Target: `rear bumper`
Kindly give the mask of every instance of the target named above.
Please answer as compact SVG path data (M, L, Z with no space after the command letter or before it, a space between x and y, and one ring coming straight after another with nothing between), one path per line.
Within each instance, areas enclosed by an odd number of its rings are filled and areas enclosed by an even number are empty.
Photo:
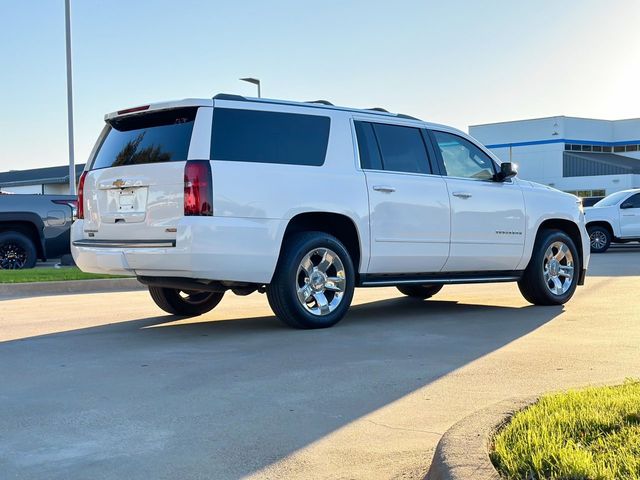
M71 250L77 265L85 272L155 277L181 277L212 280L258 283L270 283L280 251L280 240L284 231L284 222L280 220L219 217L184 217L178 225L175 238L159 239L97 239L87 238L83 230L83 220L73 223L71 235Z

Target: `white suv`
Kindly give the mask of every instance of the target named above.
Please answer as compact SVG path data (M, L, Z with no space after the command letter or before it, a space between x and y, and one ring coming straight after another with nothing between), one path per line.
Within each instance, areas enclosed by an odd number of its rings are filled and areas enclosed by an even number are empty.
M405 295L426 300L447 284L517 281L524 298L537 305L564 304L584 280L590 253L581 204L575 197L544 186L516 179L512 165L500 162L473 139L458 130L379 109L338 108L324 101L302 103L250 98L220 94L211 99L181 101L141 106L109 114L79 185L79 219L72 227L72 250L76 263L87 272L135 275L149 290L158 307L174 315L199 315L215 307L228 289L239 295L265 291L274 313L290 326L301 328L329 327L339 321L349 308L355 287L396 286Z
M640 188L618 191L604 198L591 207L585 208L585 213L588 233L590 238L591 252L596 253L603 253L608 249L611 243L626 243L632 241L640 241Z

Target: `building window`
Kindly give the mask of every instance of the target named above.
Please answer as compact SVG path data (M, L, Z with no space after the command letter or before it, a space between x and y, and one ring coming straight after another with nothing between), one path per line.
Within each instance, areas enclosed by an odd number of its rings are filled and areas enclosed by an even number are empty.
M625 150L625 146L614 146L613 151L616 152L624 152Z
M576 190L566 191L566 193L572 194L581 198L598 197L603 197L607 195L605 189L598 189L588 190L584 190Z
M610 146L603 146L602 148L602 152L605 153L611 153L612 151L612 147Z
M627 152L638 151L638 145L628 145L627 144L626 149Z
M593 148L593 152L602 152L602 146L600 146L594 145Z

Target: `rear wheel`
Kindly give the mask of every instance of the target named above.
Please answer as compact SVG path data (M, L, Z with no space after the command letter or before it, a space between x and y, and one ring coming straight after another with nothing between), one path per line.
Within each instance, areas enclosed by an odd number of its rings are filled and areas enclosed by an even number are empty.
M589 236L591 252L594 253L603 253L609 248L612 238L611 232L605 227L600 225L596 225L590 226L587 229Z
M439 292L443 287L443 285L404 285L400 286L396 286L398 290L405 295L413 298L426 299L431 297Z
M581 269L581 261L576 247L572 239L562 231L554 230L543 231L536 243L532 257L522 277L518 282L519 289L526 300L537 305L557 305L566 303L574 294Z
M337 238L322 232L306 232L293 235L287 240L273 278L266 291L269 303L273 311L283 322L292 327L306 329L331 327L344 317L349 307L353 296L355 284L355 271L348 251Z
M26 269L35 267L37 259L37 254L35 246L31 239L22 233L16 232L5 232L0 234L0 269Z
M217 306L224 296L224 292L188 291L184 291L175 289L149 286L149 291L152 298L157 305L166 312L171 314L185 316L194 316L201 315L211 310Z

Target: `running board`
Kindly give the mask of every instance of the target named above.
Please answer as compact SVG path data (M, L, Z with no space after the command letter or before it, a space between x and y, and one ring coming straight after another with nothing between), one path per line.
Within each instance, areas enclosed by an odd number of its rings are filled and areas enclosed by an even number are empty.
M446 273L424 274L364 274L360 275L360 279L359 286L366 287L394 286L398 285L415 284L419 285L428 284L435 284L439 285L452 284L510 282L517 281L522 277L524 271L493 271L491 272L456 272Z
M88 239L86 240L76 240L72 242L73 246L81 247L104 248L171 248L176 246L176 240L110 240Z

